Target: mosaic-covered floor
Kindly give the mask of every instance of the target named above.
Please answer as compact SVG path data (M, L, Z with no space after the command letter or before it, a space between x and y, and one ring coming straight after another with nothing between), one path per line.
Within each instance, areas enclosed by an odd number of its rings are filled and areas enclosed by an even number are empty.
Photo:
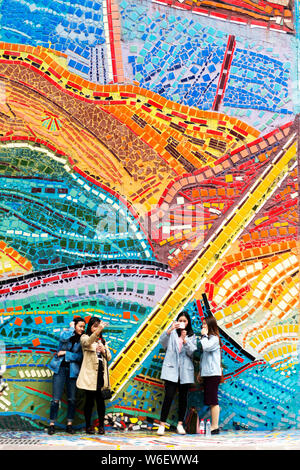
M300 450L300 430L289 430L287 431L229 431L209 437L196 434L189 434L181 436L169 431L163 437L158 437L155 432L145 431L131 432L107 431L105 435L87 435L82 432L77 432L73 435L69 435L64 432L58 432L50 437L46 432L10 431L0 431L0 450L35 450L134 450L145 450L151 451L162 450L229 450Z

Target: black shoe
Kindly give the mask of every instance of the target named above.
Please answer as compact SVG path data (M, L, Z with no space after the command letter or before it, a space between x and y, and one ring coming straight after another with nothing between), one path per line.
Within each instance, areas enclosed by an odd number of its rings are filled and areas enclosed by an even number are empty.
M98 432L100 434L105 434L105 432L104 427L100 426Z
M217 429L215 429L211 431L211 435L215 435L220 433L220 431L218 427Z
M86 434L95 434L95 431L93 427L91 426L90 426L86 428Z
M53 435L55 432L55 427L54 425L50 425L48 429L48 433L49 435Z
M72 424L71 426L70 424L66 426L66 432L70 434L74 434L75 432L72 426Z

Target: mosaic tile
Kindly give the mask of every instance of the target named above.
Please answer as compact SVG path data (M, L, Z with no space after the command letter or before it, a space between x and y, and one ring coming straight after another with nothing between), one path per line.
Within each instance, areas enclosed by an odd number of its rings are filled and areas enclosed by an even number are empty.
M205 3L196 0L191 2L188 1L152 0L156 3L164 4L174 8L185 10L190 10L195 14L208 17L212 17L224 21L242 24L243 25L250 24L252 28L262 28L287 32L294 32L293 16L293 12L287 2L273 2L266 1L256 5L248 1L240 1L226 2L225 6L222 2L214 2L206 1Z
M264 433L277 429L280 443L287 442L294 448L298 438L283 431L299 427L299 310L298 161L299 105L296 87L299 3L293 8L285 1L255 3L241 0L228 3L166 0L76 1L76 5L52 0L45 2L2 1L1 5L0 82L0 199L0 335L5 344L5 391L0 397L0 427L9 431L0 435L0 445L41 445L61 445L129 447L196 445L197 437L180 438L172 433L177 417L175 400L169 416L169 434L161 440L155 436L164 390L160 375L164 352L156 342L162 331L183 307L190 312L195 330L199 334L204 317L210 313L217 318L222 338L225 381L220 388L220 425L226 435L218 440L218 445L246 445L254 446L255 439L267 447L275 436ZM48 421L52 375L47 365L61 332L77 314L89 319L95 313L110 322L107 331L113 358L110 368L114 397L107 405L105 441L80 435L71 438L63 433L67 407L66 397L62 399L58 422L61 433L51 441L41 433ZM201 388L195 384L190 388L189 407L195 406L200 417L208 417ZM83 395L77 394L76 429L80 431L83 425Z
M179 436L172 432L168 432L165 436L157 438L153 432L149 431L142 431L120 432L108 429L105 436L89 436L79 433L72 436L62 433L50 436L42 432L25 432L14 433L12 437L9 432L1 433L0 441L1 449L5 450L12 449L19 450L25 448L29 450L33 450L38 448L42 450L51 450L69 448L80 450L89 449L101 450L103 457L108 455L104 453L106 449L117 451L127 451L126 456L131 449L135 450L137 459L141 456L137 452L146 451L159 452L159 450L170 451L170 457L173 451L179 450L215 450L216 445L219 450L236 450L242 448L256 450L295 450L299 449L299 436L298 431L251 432L251 431L241 432L235 431L227 432L222 435L209 437L202 437L199 435L193 435ZM110 457L118 455L114 454Z

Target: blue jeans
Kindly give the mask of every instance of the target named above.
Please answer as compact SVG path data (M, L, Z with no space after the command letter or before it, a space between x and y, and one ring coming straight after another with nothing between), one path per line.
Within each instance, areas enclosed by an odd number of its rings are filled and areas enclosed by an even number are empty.
M72 421L75 415L76 395L76 378L70 378L70 372L69 368L61 365L59 369L58 373L53 375L53 396L51 401L50 412L50 420L52 421L56 420L58 413L59 405L64 389L65 383L67 387L68 408L67 411L67 420Z

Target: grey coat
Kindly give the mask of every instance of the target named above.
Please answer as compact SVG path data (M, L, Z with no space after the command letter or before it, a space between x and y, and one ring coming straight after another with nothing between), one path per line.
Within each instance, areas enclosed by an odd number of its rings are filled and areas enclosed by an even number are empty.
M209 337L203 336L200 341L202 346L203 351L200 363L200 371L202 377L207 376L221 376L222 372L221 367L221 352L220 347L219 340L218 336L214 335L210 335Z
M181 384L190 383L194 383L194 375L193 354L197 347L196 339L195 335L186 338L186 344L183 344L181 351L179 353L179 348L177 331L173 330L169 336L166 331L162 334L159 340L166 352L162 367L161 376L162 379L177 383L179 380Z

